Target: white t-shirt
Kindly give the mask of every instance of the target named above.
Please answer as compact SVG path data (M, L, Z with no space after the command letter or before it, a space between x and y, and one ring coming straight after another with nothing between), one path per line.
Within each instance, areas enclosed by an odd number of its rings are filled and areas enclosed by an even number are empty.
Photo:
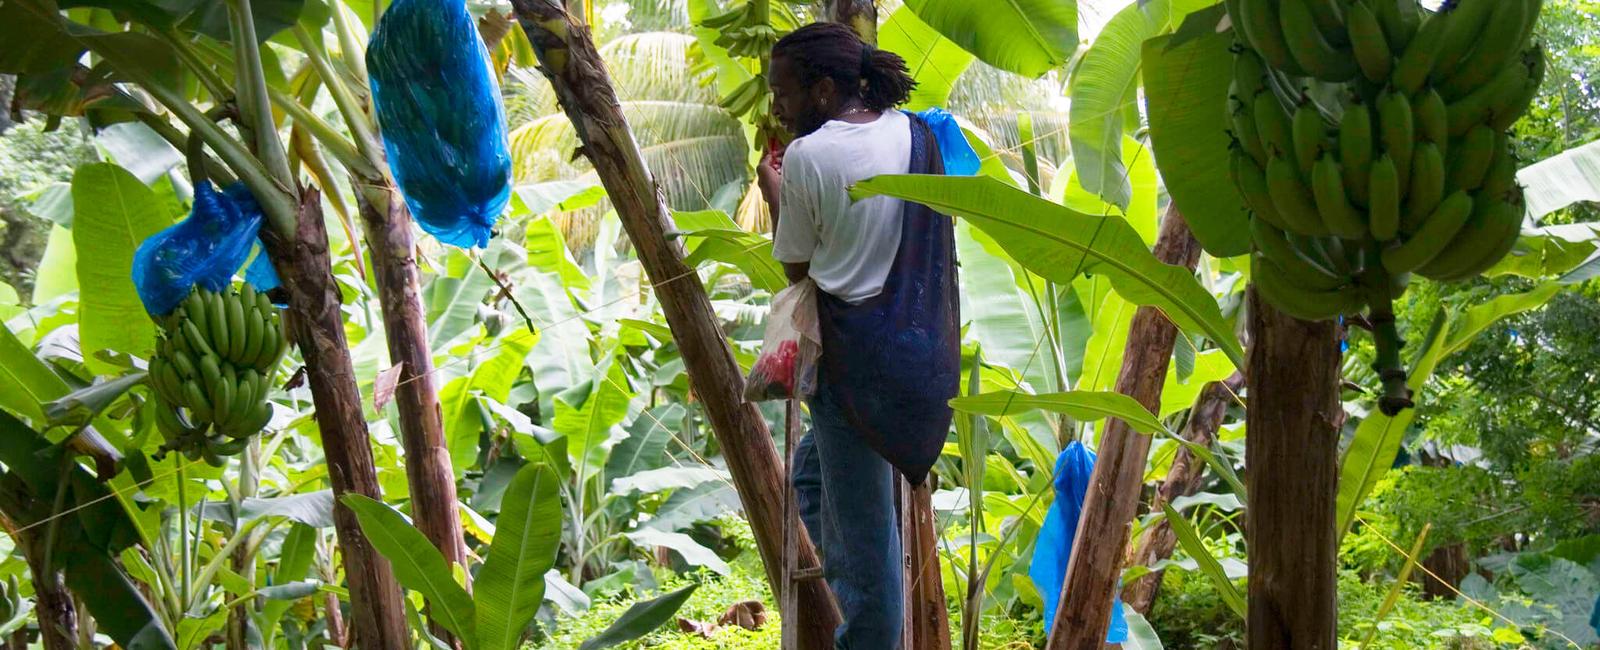
M784 153L778 225L774 237L774 257L782 263L810 262L809 275L823 291L855 304L880 293L900 244L903 201L881 195L853 202L847 192L853 183L878 175L907 173L910 163L909 119L897 110L887 110L877 120L860 125L833 119L811 134L794 140Z

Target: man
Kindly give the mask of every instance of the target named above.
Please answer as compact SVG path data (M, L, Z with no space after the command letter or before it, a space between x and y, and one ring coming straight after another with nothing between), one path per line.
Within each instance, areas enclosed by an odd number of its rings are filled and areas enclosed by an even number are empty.
M951 220L922 206L883 196L852 201L848 189L858 181L885 174L944 172L933 133L920 118L892 109L906 100L914 84L901 57L865 44L846 25L819 23L797 29L774 45L770 77L774 114L797 138L782 152L769 151L758 166L759 184L774 219L774 252L792 282L815 281L823 343L816 394L809 402L813 430L797 444L793 479L805 525L822 552L825 574L844 614L835 647L857 650L891 650L898 645L903 616L901 545L893 499L896 467L913 483L921 483L938 455L951 423L948 402L959 385L959 339Z

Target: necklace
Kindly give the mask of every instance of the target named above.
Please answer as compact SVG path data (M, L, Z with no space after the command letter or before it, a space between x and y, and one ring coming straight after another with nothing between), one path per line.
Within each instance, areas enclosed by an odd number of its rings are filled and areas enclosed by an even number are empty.
M860 106L856 106L842 112L833 119L838 119L857 114L869 112L867 108Z

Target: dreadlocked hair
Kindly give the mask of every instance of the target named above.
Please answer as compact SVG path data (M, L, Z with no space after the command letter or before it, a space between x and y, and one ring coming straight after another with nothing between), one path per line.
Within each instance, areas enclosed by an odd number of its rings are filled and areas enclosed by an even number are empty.
M824 78L831 78L843 94L860 98L867 109L875 111L887 110L905 102L916 85L903 58L892 52L882 50L863 42L851 28L841 23L812 23L783 36L773 47L773 57L782 56L788 60L803 85L809 86Z

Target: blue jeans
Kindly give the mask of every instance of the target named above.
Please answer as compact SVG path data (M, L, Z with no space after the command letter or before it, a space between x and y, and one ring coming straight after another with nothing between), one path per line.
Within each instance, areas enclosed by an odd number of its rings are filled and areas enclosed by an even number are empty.
M899 644L904 610L902 553L893 495L894 477L891 466L851 428L841 408L826 397L827 391L821 390L809 403L813 429L796 443L793 475L798 509L810 536L821 551L824 573L841 609L843 622L836 632L836 650L894 650Z

